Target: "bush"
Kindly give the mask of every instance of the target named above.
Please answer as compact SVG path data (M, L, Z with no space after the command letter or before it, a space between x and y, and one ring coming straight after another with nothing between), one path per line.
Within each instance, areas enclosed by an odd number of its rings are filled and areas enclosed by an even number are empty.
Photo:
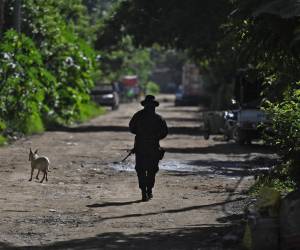
M65 124L78 120L87 120L89 115L94 116L95 113L100 114L100 108L96 109L90 102L89 90L94 85L91 77L93 70L93 63L91 58L93 57L93 50L88 45L81 41L73 33L62 33L60 48L53 49L52 60L47 59L45 64L45 51L39 51L32 40L24 35L18 35L14 30L10 30L5 33L0 45L0 78L3 79L0 89L0 116L10 129L28 134L44 131L44 125Z
M21 126L20 124L21 132L22 132L26 134L31 134L44 132L45 128L44 127L43 121L42 121L41 117L38 112L34 112L26 118L24 123Z
M0 39L0 77L1 81L0 92L0 117L9 130L28 133L42 132L45 127L60 124L68 124L78 120L83 121L104 111L90 103L90 90L93 86L93 77L95 73L95 50L78 36L88 27L87 23L79 27L79 23L86 18L84 7L80 0L73 0L66 3L62 0L41 1L37 0L26 0L22 6L22 30L25 34L18 34L13 30L6 31ZM13 7L12 3L7 3L7 7L10 11ZM74 18L68 18L72 12L77 13ZM0 122L0 132L5 129ZM11 16L11 10L8 15Z
M160 86L154 82L150 81L146 84L146 94L155 95L159 94L160 92Z
M272 188L276 190L282 194L286 194L292 191L296 188L295 182L292 181L288 176L284 175L281 174L281 175L277 177L271 176L265 176L257 181L255 183L250 189L249 192L250 194L255 195L264 187L268 187Z
M71 26L67 24L65 19L58 10L65 4L63 2L59 2L52 0L42 2L37 0L27 0L24 6L26 17L26 22L24 22L24 29L30 36L34 37L34 40L40 49L40 51L45 67L55 78L52 83L46 86L47 91L45 100L46 108L43 115L44 119L51 123L51 119L65 123L71 123L80 112L79 108L80 104L89 101L89 90L93 87L94 61L96 54L92 48L87 43L80 39Z
M2 146L6 144L7 142L6 138L4 136L0 135L0 146Z
M19 35L14 31L10 30L5 33L0 45L0 49L2 52L0 56L0 78L3 79L0 90L0 115L7 125L11 129L23 132L29 131L25 124L32 120L36 120L40 115L40 111L44 101L45 93L45 86L50 84L44 76L51 74L43 67L42 56L36 48L32 40L23 35ZM40 123L38 130L40 130L42 122L38 122ZM35 132L32 127L30 131Z
M272 127L272 132L271 136L267 136L267 140L274 146L278 149L279 154L282 159L282 165L278 169L279 174L296 182L299 187L300 183L300 89L291 89L286 93L283 101L276 103L266 102L265 104L267 112L269 113L272 120L271 129ZM300 84L297 85L300 87Z

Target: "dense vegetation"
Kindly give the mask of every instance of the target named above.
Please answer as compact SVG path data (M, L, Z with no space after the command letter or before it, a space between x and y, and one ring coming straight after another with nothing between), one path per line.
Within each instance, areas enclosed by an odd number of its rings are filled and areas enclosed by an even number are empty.
M44 127L54 123L66 123L80 119L84 109L92 105L89 99L89 90L93 85L92 75L95 65L95 52L80 36L80 30L76 30L71 24L71 20L66 17L80 6L80 1L73 5L73 10L68 7L64 8L65 1L40 1L30 0L22 3L22 18L21 33L16 31L14 26L15 18L16 1L5 2L5 22L2 26L0 69L1 88L0 93L0 114L3 121L10 130L30 133L43 131Z
M269 136L268 141L277 147L282 159L282 163L273 174L284 180L299 184L300 174L299 150L300 133L299 81L300 77L299 51L299 16L300 10L298 1L270 0L257 0L235 1L226 0L216 1L205 1L191 0L187 1L173 0L164 1L126 0L120 3L113 14L106 20L104 28L98 30L97 47L113 46L123 35L132 35L135 46L151 46L155 44L159 44L165 47L187 50L190 54L211 77L211 81L215 89L224 90L224 85L229 88L234 80L237 70L241 68L249 68L259 73L259 79L263 79L263 105L269 113L272 120L272 136Z
M47 1L31 0L18 0L6 1L0 0L0 110L1 124L0 128L2 132L9 133L16 131L24 133L42 132L46 127L59 124L66 124L76 121L83 121L104 111L91 102L89 93L94 84L116 81L124 74L138 74L141 82L146 84L152 65L150 57L150 51L146 49L137 49L133 46L130 36L124 37L111 49L95 50L94 45L96 38L96 30L101 29L104 20L116 1L110 0L105 1L73 0L51 0Z

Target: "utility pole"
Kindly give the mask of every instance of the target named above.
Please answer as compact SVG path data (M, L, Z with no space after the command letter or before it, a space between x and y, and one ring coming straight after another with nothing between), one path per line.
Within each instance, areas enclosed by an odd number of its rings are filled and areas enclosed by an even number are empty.
M0 0L0 37L1 39L4 28L4 25L5 21L4 16L5 0Z
M14 28L19 34L21 31L21 8L22 0L15 0L14 5Z

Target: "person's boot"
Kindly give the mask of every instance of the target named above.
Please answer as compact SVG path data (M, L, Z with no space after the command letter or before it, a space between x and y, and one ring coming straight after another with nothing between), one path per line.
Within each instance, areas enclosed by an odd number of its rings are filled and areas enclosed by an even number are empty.
M149 189L147 192L148 199L152 199L153 198L152 189Z
M146 191L142 191L142 201L148 201L148 196Z

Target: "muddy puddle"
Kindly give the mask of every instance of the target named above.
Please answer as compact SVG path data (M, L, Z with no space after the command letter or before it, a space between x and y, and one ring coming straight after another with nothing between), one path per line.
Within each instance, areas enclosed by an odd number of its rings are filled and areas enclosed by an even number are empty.
M217 175L227 177L237 178L240 176L250 176L254 175L256 171L266 170L270 167L269 164L259 164L251 162L219 162L217 161L213 162L209 162L201 161L194 164L191 162L181 162L177 160L170 160L166 161L162 161L159 165L160 170L171 172L192 173L194 174L205 175L212 178ZM134 162L126 162L124 163L114 163L109 166L115 170L120 171L132 172L135 171L134 167Z
M170 171L183 172L197 172L200 170L198 166L189 165L189 164L176 161L174 160L170 160L172 161L165 161L159 164L159 168L162 170ZM127 171L132 172L130 171L135 171L135 167L134 162L126 162L124 163L115 163L111 165L112 168L118 171Z

